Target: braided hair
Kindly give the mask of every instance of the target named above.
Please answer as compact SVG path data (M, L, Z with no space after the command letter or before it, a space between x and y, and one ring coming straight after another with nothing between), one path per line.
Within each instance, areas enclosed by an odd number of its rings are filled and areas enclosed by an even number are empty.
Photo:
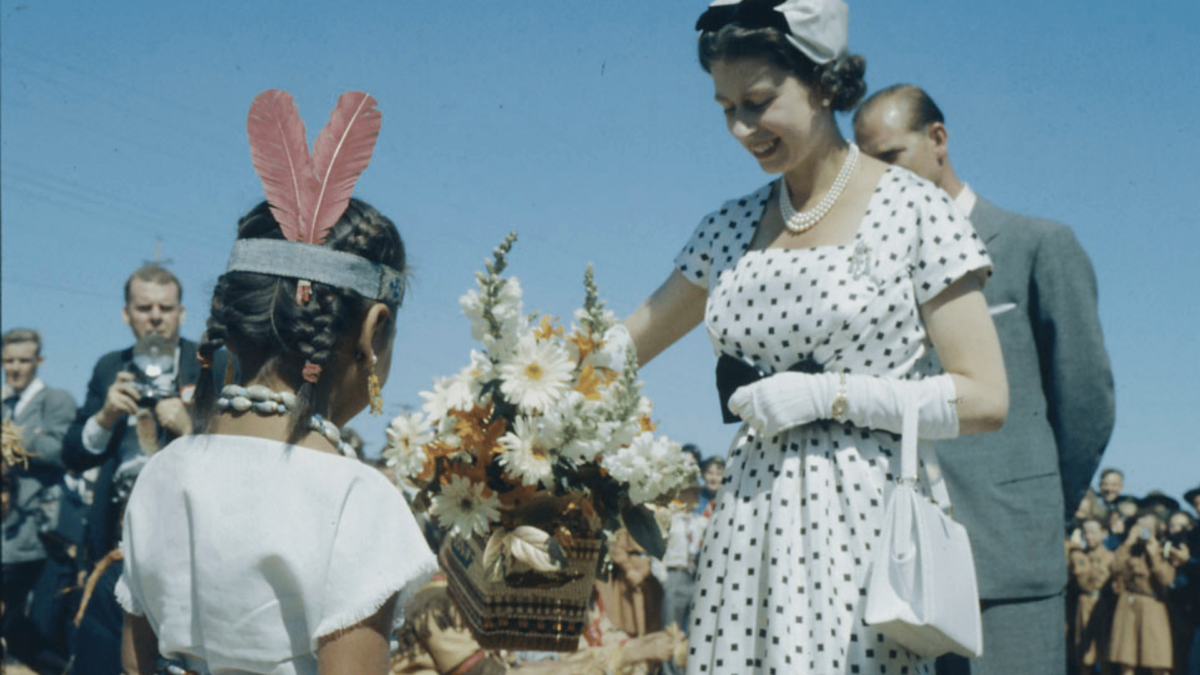
M867 60L859 54L846 54L823 64L817 64L789 42L785 34L774 27L751 27L731 22L716 31L703 31L700 36L698 46L700 66L708 73L715 61L745 58L762 58L793 74L809 87L815 88L830 100L830 108L835 111L848 111L854 108L866 92L865 73Z
M214 290L207 328L197 351L200 363L212 363L214 353L223 347L236 354L244 382L267 370L296 387L296 406L290 412L289 442L296 442L308 432L308 421L314 413L328 414L330 378L305 378L304 370L315 366L328 371L335 363L335 347L357 330L373 302L348 289L311 281L311 299L302 305L296 301L298 279L241 271L222 274ZM403 274L407 268L405 248L395 224L364 201L352 198L344 214L329 233L323 246L386 265ZM238 239L285 239L265 200L249 211L238 223ZM197 384L193 409L197 428L206 429L212 416L218 387L210 368ZM393 317L399 305L389 307ZM388 333L395 318L389 318Z

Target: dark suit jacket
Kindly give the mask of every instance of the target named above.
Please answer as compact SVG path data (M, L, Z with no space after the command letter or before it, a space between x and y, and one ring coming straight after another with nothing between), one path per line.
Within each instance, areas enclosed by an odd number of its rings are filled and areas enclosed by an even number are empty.
M968 529L975 556L981 599L1014 599L1053 595L1063 589L1067 579L1063 542L1065 524L1073 514L1099 464L1114 423L1114 393L1110 367L1097 314L1097 288L1092 264L1069 228L1059 223L1012 214L980 198L969 217L994 260L994 273L984 291L999 336L1010 388L1010 408L1002 430L937 443L937 451L957 518Z
M113 479L121 461L123 443L137 447L136 431L128 428L127 419L122 417L113 427L112 435L104 453L97 455L90 453L82 445L82 431L87 420L102 408L109 388L119 372L126 369L132 361L133 351L131 347L104 355L97 363L88 386L86 401L69 430L64 443L63 461L70 470L81 472L96 466L102 467L95 486L94 500L89 516L87 536L87 559L89 564L97 561L117 545L120 534L117 530L117 509L113 502ZM181 338L180 343L181 351L177 381L180 387L196 384L200 371L196 355L197 344ZM223 372L224 360L214 364L215 372ZM168 442L174 438L164 434L163 443Z
M47 488L60 482L64 471L61 458L64 437L76 414L76 403L68 392L46 386L37 393L12 421L22 429L26 450L33 454L26 467L11 468L17 478L17 488L12 508L3 521L3 563L27 562L44 558L47 553L39 535L41 502Z

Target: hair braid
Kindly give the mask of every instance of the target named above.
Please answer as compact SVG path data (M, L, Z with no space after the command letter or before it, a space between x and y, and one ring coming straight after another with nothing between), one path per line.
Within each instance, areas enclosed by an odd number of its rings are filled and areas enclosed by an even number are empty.
M312 298L302 306L295 301L297 279L245 272L230 272L222 276L213 294L210 319L202 348L214 352L223 345L237 357L243 380L253 380L266 370L295 387L297 402L290 414L289 440L296 442L308 432L308 421L314 413L327 414L333 379L329 374L340 356L339 344L352 337L373 302L348 289L312 282ZM366 203L354 198L328 236L323 246L384 264L403 274L407 270L404 245L394 223ZM238 239L283 239L282 233L266 202L261 202L239 221ZM211 380L203 392L207 400L196 409L198 419L205 420L211 415L216 386ZM325 373L314 384L303 377L306 364L320 367Z
M203 429L211 415L218 388L216 381L218 374L214 372L213 364L215 353L225 346L228 330L224 322L224 297L227 290L227 284L223 276L214 290L211 312L206 324L206 330L197 349L198 359L205 365L197 381L193 398L192 409L193 427Z

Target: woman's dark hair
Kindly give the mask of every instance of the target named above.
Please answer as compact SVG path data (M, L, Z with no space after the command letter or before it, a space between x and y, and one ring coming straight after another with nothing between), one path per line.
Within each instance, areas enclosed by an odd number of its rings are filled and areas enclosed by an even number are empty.
M312 281L312 297L304 306L295 302L297 279L247 272L230 272L221 276L214 291L205 333L198 350L201 358L212 362L213 354L223 346L236 354L243 381L249 380L268 367L279 377L296 386L297 404L290 414L289 441L296 442L308 432L308 421L314 413L327 413L331 369L337 344L355 333L372 302L351 290ZM344 214L330 231L323 245L329 249L350 253L405 273L407 266L404 244L394 223L365 202L352 198ZM279 225L264 200L238 221L238 239L284 239ZM195 393L194 414L198 428L205 428L212 414L217 389L216 374L200 377ZM301 376L306 362L321 366L328 375L311 384ZM399 305L390 307L393 321Z
M808 86L815 88L830 100L830 107L836 111L848 111L854 108L866 92L865 74L866 62L862 56L854 54L844 55L824 64L816 64L792 44L781 30L769 27L748 27L732 22L715 31L705 31L701 33L698 47L700 64L705 71L711 73L712 64L717 61L747 58L764 58L779 67L792 73Z
M710 467L717 466L724 470L726 463L724 458L719 456L711 456L703 461L700 466L701 473L707 472Z

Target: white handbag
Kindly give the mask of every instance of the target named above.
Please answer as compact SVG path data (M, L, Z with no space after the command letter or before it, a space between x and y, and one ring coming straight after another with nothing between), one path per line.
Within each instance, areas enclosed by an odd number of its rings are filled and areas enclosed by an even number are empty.
M874 554L866 590L865 621L906 648L925 658L952 652L969 658L980 657L983 648L980 609L973 557L966 529L943 511L950 506L948 493L938 471L932 442L918 442L917 405L909 405L905 411L901 444L901 476L888 501L878 547ZM935 502L915 490L918 468L918 452L924 463Z

